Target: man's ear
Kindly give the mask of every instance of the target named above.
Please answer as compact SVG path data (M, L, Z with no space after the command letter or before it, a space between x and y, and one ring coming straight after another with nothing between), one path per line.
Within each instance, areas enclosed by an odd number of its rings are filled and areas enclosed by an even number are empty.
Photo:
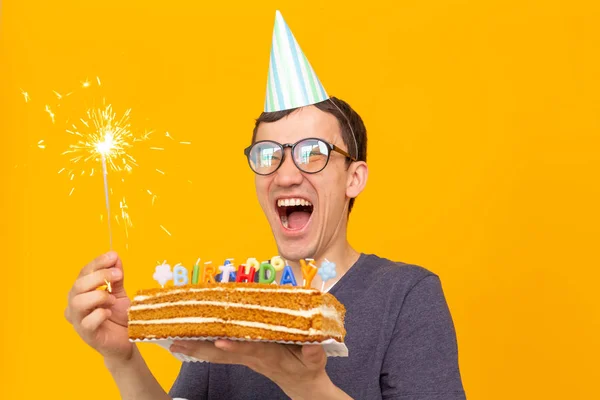
M368 167L365 161L358 161L352 163L348 169L347 173L346 196L350 198L356 198L364 189L366 185L368 177Z

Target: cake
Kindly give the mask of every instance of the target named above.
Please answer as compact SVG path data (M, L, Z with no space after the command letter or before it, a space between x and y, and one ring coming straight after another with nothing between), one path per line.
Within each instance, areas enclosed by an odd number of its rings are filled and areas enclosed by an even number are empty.
M330 339L343 343L346 332L344 328L345 307L332 295L315 289L287 285L229 282L231 283L211 283L177 286L140 290L134 298L128 311L129 322L128 331L130 340L209 337L229 338L264 341L320 342Z

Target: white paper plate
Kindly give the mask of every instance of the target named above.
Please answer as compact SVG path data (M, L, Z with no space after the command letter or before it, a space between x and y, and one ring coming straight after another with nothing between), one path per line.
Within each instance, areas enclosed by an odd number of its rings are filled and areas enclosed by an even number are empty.
M144 342L157 344L164 348L180 361L185 362L204 362L204 360L200 360L180 353L173 353L169 350L174 340L201 340L214 341L218 339L222 339L243 341L266 342L271 342L284 344L307 345L313 345L318 344L322 345L328 357L348 357L348 350L345 344L332 339L328 339L322 342L304 342L282 341L256 340L238 338L216 337L196 337L192 338L168 337L169 338L146 339L130 339L131 342Z

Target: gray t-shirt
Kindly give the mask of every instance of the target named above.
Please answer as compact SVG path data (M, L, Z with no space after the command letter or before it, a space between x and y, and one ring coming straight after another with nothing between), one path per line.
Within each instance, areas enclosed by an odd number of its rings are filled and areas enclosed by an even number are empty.
M349 350L349 358L328 358L326 369L331 381L354 399L443 400L462 400L466 398L463 389L458 364L456 336L453 323L438 276L421 267L394 262L371 255L361 254L359 259L330 291L347 308L345 327L347 331L345 342ZM180 372L170 392L171 396L192 400L211 399L284 399L288 398L272 381L244 366L203 363L183 363Z

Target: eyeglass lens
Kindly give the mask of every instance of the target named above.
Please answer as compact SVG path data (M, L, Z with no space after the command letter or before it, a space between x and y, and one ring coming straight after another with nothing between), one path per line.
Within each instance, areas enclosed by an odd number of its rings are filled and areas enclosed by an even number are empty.
M307 139L297 143L293 149L292 156L294 162L299 169L308 173L315 173L320 171L326 166L329 156L329 148L325 142L317 139ZM256 173L264 175L274 172L279 166L283 158L283 147L277 143L268 141L257 143L251 148L249 155L250 166Z

